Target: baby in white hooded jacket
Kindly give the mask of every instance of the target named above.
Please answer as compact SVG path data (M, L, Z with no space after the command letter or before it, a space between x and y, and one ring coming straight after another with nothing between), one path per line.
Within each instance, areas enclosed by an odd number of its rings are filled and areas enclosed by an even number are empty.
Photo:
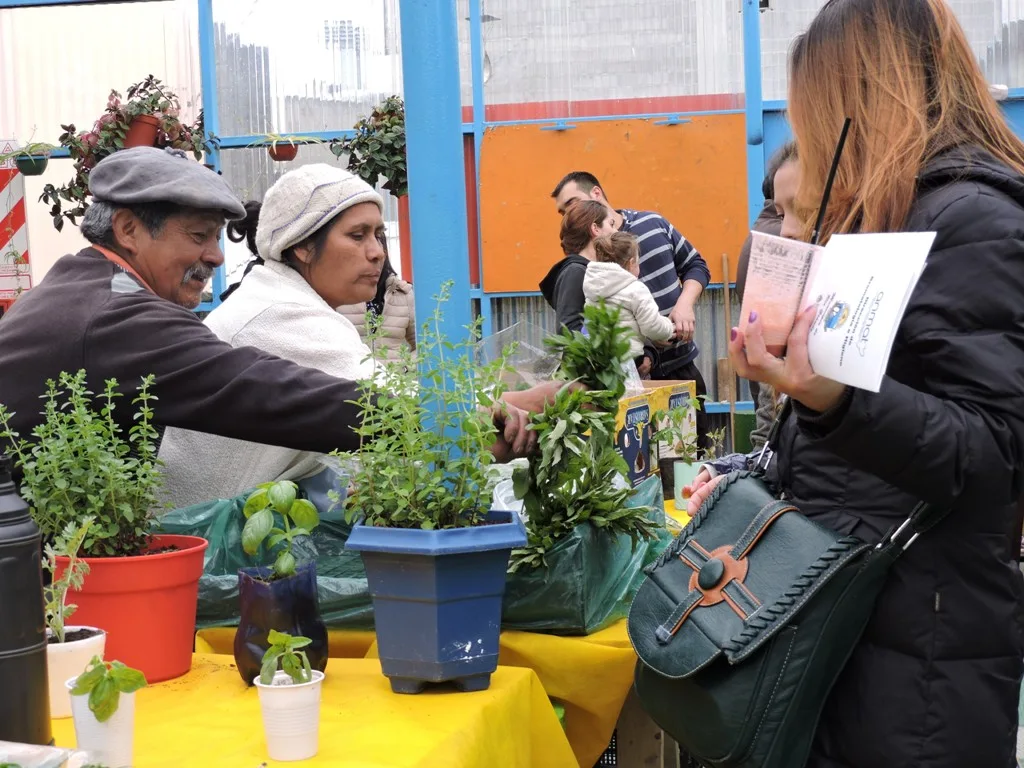
M600 299L621 309L620 324L631 330L630 353L635 359L644 355L644 342L663 343L675 338L675 325L666 317L662 316L655 300L647 286L639 278L639 248L634 236L623 231L599 237L593 242L597 260L588 265L583 283L583 290L587 304L597 304Z

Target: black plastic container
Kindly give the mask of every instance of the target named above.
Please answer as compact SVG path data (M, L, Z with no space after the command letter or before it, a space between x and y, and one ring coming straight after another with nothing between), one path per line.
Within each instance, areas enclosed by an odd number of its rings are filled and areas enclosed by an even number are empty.
M48 696L47 651L41 563L41 533L29 514L29 507L19 496L12 481L12 466L10 458L0 453L0 693L0 740L42 745L53 744Z
M273 570L269 567L258 567L239 569L240 622L234 641L234 656L239 674L248 686L260 674L263 656L269 646L267 638L271 629L297 636L305 636L313 642L304 649L314 670L325 671L329 652L326 626L321 619L318 601L315 563L310 562L297 567L294 577L266 582Z

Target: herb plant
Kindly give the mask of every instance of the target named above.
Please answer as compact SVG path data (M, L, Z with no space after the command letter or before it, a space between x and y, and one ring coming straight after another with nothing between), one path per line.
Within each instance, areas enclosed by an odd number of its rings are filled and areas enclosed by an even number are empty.
M477 525L490 505L488 467L495 460L490 450L498 433L490 410L501 394L501 379L506 357L503 353L492 363L477 367L474 360L475 341L481 328L479 320L468 329L470 333L462 343L450 342L441 335L442 305L449 297L451 281L443 285L431 318L417 335L416 366L410 349L404 346L397 358L380 362L380 374L365 386L358 402L364 418L359 429L360 447L352 468L351 483L355 490L346 498L346 521L362 517L365 525L432 530ZM371 329L371 346L381 327Z
M107 722L118 709L120 695L132 693L146 686L146 680L141 672L130 668L118 661L106 662L96 655L89 663L83 673L79 675L71 691L72 695L89 695L88 706L99 723Z
M270 685L279 668L287 674L296 685L312 681L312 670L306 652L299 649L309 646L312 641L308 638L300 636L294 637L286 633L271 629L268 635L269 647L263 657L260 678L262 685Z
M68 589L80 590L89 571L89 564L78 557L79 550L92 529L94 521L92 517L86 517L78 523L72 521L68 522L64 530L52 544L47 543L44 548L44 558L43 567L53 575L52 583L45 590L45 614L47 625L59 643L65 642L65 625L78 606L66 603ZM58 579L55 575L57 570L57 557L68 557L68 564Z
M527 466L515 469L513 476L515 496L524 502L528 540L527 547L512 552L509 571L545 565L545 554L579 525L586 522L611 534L626 534L634 541L655 536L657 525L648 518L649 508L626 506L632 491L625 480L628 468L615 446L615 419L619 399L625 391L625 373L621 365L629 356L628 332L618 325L619 310L600 304L584 308L586 333L566 332L546 340L547 346L562 356L561 378L581 382L592 389L575 392L565 386L552 402L530 420L538 435L539 452L529 458Z
M348 169L374 187L382 176L387 180L382 186L396 196L407 195L408 187L406 160L405 110L402 97L392 95L373 109L369 117L363 118L354 126L355 137L330 141L330 150L338 157L348 154Z
M296 559L291 549L295 537L307 535L318 526L320 521L316 507L308 499L297 498L298 486L289 480L261 484L247 499L243 511L247 519L242 532L242 543L244 551L250 555L255 555L265 541L269 551L281 544L286 544L279 552L273 566L272 578L286 578L296 573ZM281 526L276 525L275 512L281 521Z
M695 405L687 398L682 405L658 411L653 414L652 423L660 426L652 435L652 444L667 443L678 461L692 464L700 460L696 433L690 429L691 421L688 415ZM723 428L708 433L711 454L717 454L724 442L726 432Z
M33 429L33 440L22 439L11 427L12 413L0 404L0 438L7 440L23 474L20 490L47 542L64 533L69 523L80 524L87 518L95 520L82 545L82 555L94 557L138 555L147 549L151 519L160 505L157 495L162 483L157 456L157 432L153 425L153 375L143 377L132 402L136 409L135 422L125 437L113 416L120 394L117 380L106 380L103 392L97 396L88 387L84 369L75 374L61 373L57 382L48 379L44 402L44 421Z

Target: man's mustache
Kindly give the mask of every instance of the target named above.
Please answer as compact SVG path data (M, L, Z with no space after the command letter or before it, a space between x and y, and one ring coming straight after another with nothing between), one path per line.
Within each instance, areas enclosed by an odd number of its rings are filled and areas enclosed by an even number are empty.
M214 271L212 267L201 262L194 265L187 270L181 283L185 284L192 280L198 280L204 282L208 281L212 276Z

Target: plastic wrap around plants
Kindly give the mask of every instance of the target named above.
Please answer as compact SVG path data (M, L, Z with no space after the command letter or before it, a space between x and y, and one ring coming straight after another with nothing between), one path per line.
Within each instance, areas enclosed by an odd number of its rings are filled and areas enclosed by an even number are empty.
M633 545L627 536L611 537L586 523L548 552L546 568L520 571L508 577L502 624L507 628L559 634L590 634L624 617L643 576L643 568L660 554L671 539L667 531L656 540ZM295 541L294 550L298 561L316 561L320 607L323 621L329 628L366 629L373 627L372 605L360 556L343 548L352 528L344 523L342 510L328 499L331 490L344 494L345 482L335 471L327 469L312 478L297 482L301 493L318 507L322 521L310 537ZM216 500L169 512L158 522L160 532L202 536L210 542L200 583L197 613L197 627L234 626L239 622L238 568L273 563L272 555L250 557L242 550L241 535L245 520L242 511L248 493L229 500ZM652 476L634 491L629 506L651 506L652 518L664 524L660 479Z

